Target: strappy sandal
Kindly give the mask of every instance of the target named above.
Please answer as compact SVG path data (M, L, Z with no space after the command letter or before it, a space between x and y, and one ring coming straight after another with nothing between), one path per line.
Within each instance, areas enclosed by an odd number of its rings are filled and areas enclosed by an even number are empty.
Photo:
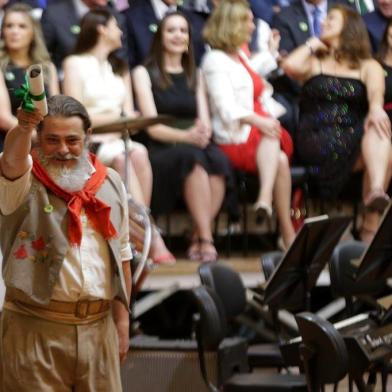
M202 239L199 239L200 247L200 261L204 263L211 263L216 262L218 258L218 254L215 248L213 240L205 239L200 238ZM207 245L207 244L211 246L214 250L206 251L202 251L201 249L203 244Z
M201 259L200 245L200 241L199 238L197 238L192 240L186 254L187 254L187 258L192 261L200 261Z

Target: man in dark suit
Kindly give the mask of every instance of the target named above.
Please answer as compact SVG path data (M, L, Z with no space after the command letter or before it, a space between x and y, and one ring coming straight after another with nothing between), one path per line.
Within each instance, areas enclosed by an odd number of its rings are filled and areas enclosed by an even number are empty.
M107 0L58 0L48 2L47 6L42 15L41 23L46 44L51 55L52 59L58 70L61 69L63 59L72 51L75 45L77 37L80 31L79 23L83 16L91 9L95 7L108 7L118 21L120 28L124 31L124 27L123 16L117 12L112 4ZM119 50L118 55L127 62L126 45L126 35L124 32L123 36L123 48Z
M127 31L128 51L129 64L131 69L140 64L143 63L149 52L153 37L159 22L167 11L171 11L178 10L184 13L189 21L192 28L192 41L196 62L198 65L205 50L205 45L201 35L206 18L206 14L199 13L177 6L177 0L132 0L128 9L124 12Z
M299 0L293 1L290 6L281 8L281 11L274 16L272 22L272 27L278 29L281 35L280 50L283 55L289 53L294 49L305 42L309 38L313 35L317 35L314 30L315 23L314 16L315 8L319 9L320 13L317 17L321 20L326 16L328 8L334 4L339 3L353 7L354 5L354 0Z
M376 7L374 11L364 15L363 18L367 27L373 51L377 52L380 43L386 27L388 19L392 17L392 0L378 0Z

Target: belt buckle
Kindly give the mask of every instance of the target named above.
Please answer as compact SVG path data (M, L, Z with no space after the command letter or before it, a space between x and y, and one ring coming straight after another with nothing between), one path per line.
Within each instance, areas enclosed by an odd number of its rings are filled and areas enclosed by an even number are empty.
M82 319L86 318L88 315L89 305L89 301L87 300L78 301L76 304L75 312L75 316Z

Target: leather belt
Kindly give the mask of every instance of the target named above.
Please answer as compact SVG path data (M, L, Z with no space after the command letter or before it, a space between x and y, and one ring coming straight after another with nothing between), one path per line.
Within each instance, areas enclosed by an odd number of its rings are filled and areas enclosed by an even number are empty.
M27 303L23 301L19 301L14 298L6 296L6 300L13 302L16 304L20 303L22 305L27 308L36 309L40 309L60 313L73 315L78 318L83 319L89 316L95 315L106 312L110 309L111 303L113 301L107 300L95 300L91 301L87 300L82 300L75 302L64 302L60 301L52 300L46 305L35 304Z

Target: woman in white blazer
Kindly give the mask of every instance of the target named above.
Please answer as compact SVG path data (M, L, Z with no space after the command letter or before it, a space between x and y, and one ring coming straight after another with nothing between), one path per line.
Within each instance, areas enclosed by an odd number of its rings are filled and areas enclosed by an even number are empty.
M210 102L214 139L228 156L235 168L258 174L261 186L254 208L257 213L265 217L272 216L272 204L275 204L283 241L286 248L293 241L295 234L290 217L291 181L289 161L293 151L292 141L287 131L280 125L279 121L268 114L263 107L261 97L264 86L262 80L252 68L241 48L248 44L254 30L253 16L246 0L225 0L215 8L206 25L204 32L204 38L213 49L205 55L201 67L206 83Z

